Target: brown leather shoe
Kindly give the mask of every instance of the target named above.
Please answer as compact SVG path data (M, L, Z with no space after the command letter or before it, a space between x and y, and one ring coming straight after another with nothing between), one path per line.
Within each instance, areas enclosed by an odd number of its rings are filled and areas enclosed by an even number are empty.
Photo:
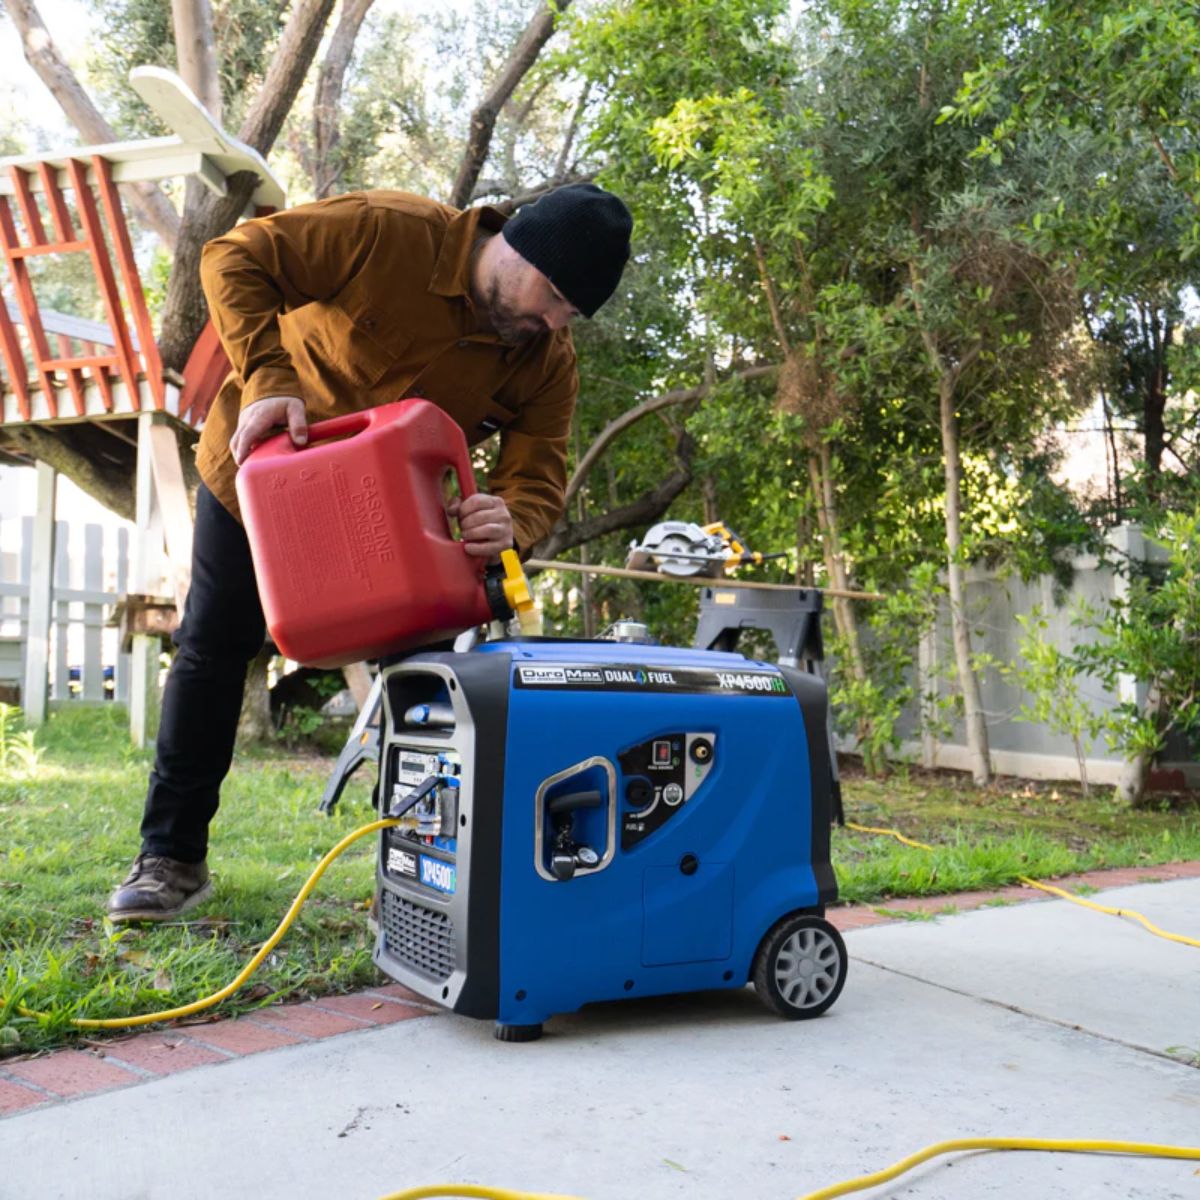
M212 892L212 882L205 862L188 864L164 856L141 854L136 858L128 875L111 896L108 905L108 917L112 922L162 921L171 919L204 901Z

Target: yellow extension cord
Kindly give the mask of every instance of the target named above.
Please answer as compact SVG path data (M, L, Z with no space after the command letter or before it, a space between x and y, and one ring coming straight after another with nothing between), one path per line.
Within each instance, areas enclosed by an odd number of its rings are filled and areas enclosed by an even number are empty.
M971 1150L1018 1150L1125 1154L1200 1161L1200 1148L1115 1141L1087 1141L1005 1138L966 1138L943 1141L929 1146L880 1171L805 1194L800 1200L828 1200L885 1183L938 1155ZM302 907L332 861L359 838L399 823L396 818L385 818L368 823L343 837L319 862L295 898L278 927L237 976L221 990L188 1005L127 1018L97 1019L71 1018L72 1025L85 1029L122 1029L185 1017L213 1006L238 991L288 931ZM418 1187L389 1194L380 1200L424 1200L436 1197L454 1197L481 1200L581 1200L571 1195L525 1192L485 1186L444 1184ZM1139 913L1094 904L1056 888L1020 876L1022 882L1107 914L1133 917L1158 936L1198 947L1199 941L1161 931ZM917 848L933 851L933 847L907 838L896 831L847 823L847 827L857 831L888 835ZM45 1019L47 1015L17 1006L23 1016Z
M238 991L285 935L305 902L328 867L344 850L361 837L399 823L397 819L383 818L369 823L343 837L320 861L303 886L275 931L234 979L222 989L191 1004L132 1017L104 1019L71 1018L71 1024L81 1029L121 1029L186 1017L215 1005ZM17 1005L17 1011L23 1016L44 1019L49 1016Z
M1018 880L1024 885L1043 891L1087 908L1109 915L1132 918L1156 936L1185 945L1200 948L1200 940L1163 930L1151 922L1141 913L1131 910L1101 905L1085 899L1062 889L1019 875ZM890 836L907 845L932 852L935 847L906 837L895 830L859 825L852 822L845 822L845 827L860 832Z
M1200 1160L1200 1148L1117 1141L1065 1140L981 1137L952 1139L930 1145L883 1170L807 1193L798 1200L829 1200L885 1183L936 1156L955 1152L976 1150L1033 1151L1122 1154L1171 1159ZM460 1197L487 1200L582 1200L578 1197L525 1192L471 1185L435 1185L409 1189L387 1195L380 1200L425 1200L432 1197Z

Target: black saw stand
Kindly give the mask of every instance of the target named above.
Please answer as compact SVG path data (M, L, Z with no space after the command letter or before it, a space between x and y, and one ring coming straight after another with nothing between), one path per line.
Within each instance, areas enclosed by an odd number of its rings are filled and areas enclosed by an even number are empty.
M824 678L824 653L821 619L824 608L822 591L808 588L772 590L714 586L703 588L700 594L698 623L693 646L702 649L734 652L743 630L760 630L770 633L776 645L779 663ZM831 711L827 706L827 731L833 775L832 788L834 820L844 826L845 820L834 739Z
M380 751L382 697L382 674L376 674L369 692L345 745L339 755L331 776L326 785L319 808L322 813L330 814L338 802L349 778L365 762L378 763Z

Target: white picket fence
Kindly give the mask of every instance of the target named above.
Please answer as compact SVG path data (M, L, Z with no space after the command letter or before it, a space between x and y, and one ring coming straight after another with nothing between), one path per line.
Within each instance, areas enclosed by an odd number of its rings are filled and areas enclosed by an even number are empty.
M56 526L50 690L51 700L93 702L129 699L130 656L120 652L117 630L107 625L118 597L128 589L130 560L130 535L127 528L57 521ZM27 638L33 518L29 517L0 521L0 688L13 697L23 685Z

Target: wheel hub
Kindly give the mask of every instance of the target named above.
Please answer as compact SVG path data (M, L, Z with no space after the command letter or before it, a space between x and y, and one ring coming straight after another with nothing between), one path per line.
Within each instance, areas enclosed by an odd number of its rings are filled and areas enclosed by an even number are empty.
M777 955L774 974L776 983L782 996L792 1007L801 1009L815 1006L823 1001L836 985L839 973L839 951L832 938L818 928L805 928L795 932L783 943Z

